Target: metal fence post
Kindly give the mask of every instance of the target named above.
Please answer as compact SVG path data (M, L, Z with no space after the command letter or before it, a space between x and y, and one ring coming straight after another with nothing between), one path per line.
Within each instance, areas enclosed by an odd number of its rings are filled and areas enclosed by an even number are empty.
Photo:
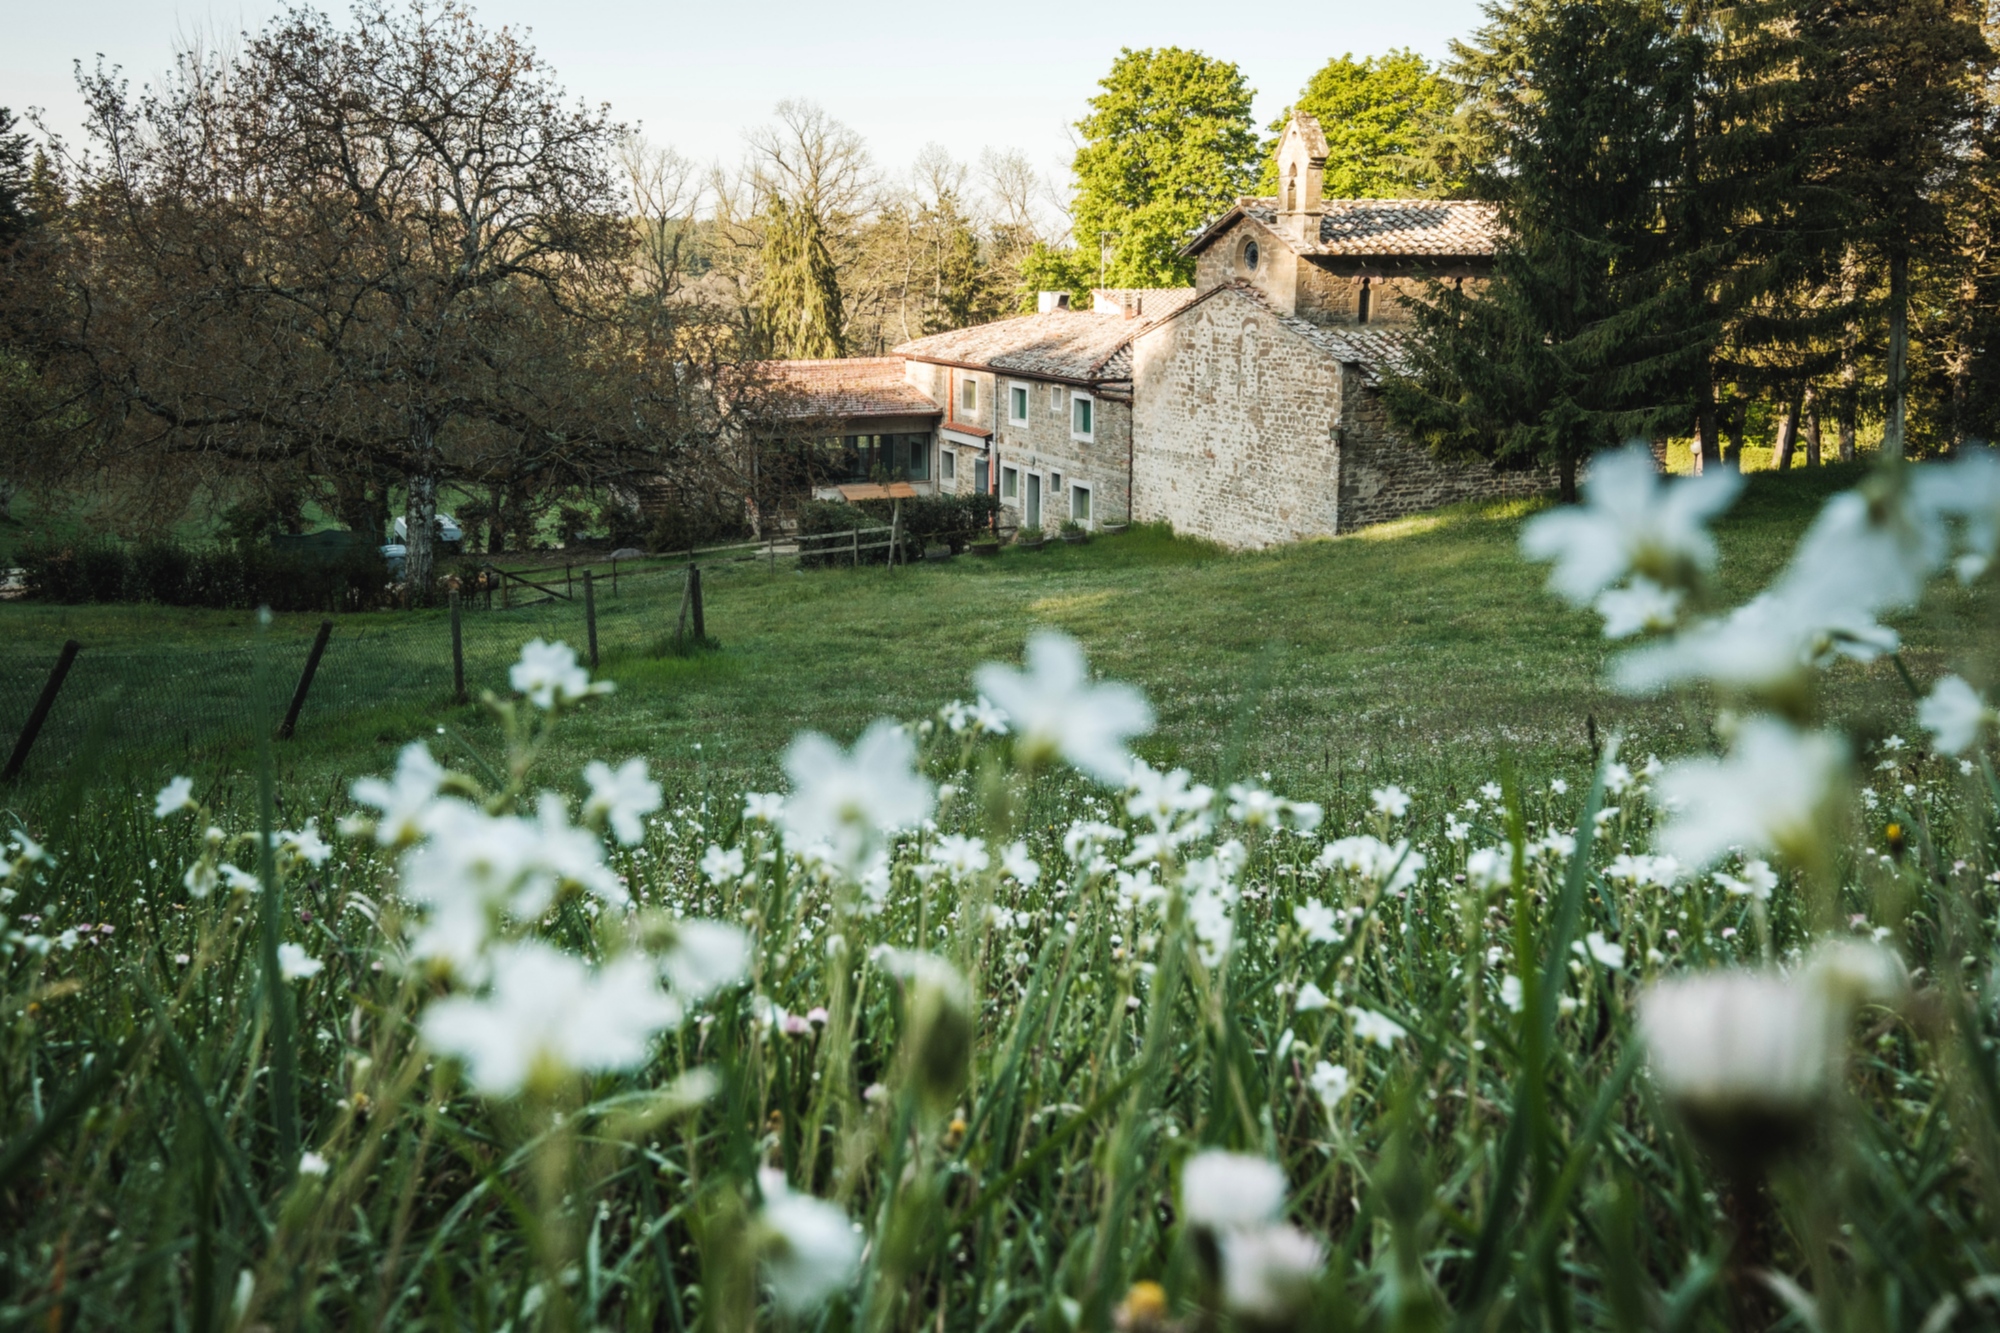
M450 600L450 624L453 662L454 702L462 704L466 701L461 619L461 600L459 591L453 590Z
M590 667L594 671L598 668L599 660L597 625L594 597L594 580L592 570L586 569L583 574L584 597L589 661Z
M0 771L0 782L11 781L18 776L80 649L79 641L72 639L65 642L41 694L20 734L4 769Z
M319 666L333 627L333 620L327 619L322 621L285 718L277 733L277 738L281 740L291 739L294 735L296 724Z

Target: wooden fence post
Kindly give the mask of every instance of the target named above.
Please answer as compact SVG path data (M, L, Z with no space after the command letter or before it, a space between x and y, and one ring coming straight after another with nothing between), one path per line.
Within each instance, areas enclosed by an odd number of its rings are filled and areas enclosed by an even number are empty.
M852 553L851 562L853 567L858 569L859 557L859 544L858 540L859 528L851 529L851 543Z
M322 621L285 718L278 731L277 738L281 740L291 739L294 735L296 724L331 634L333 623L329 618Z
M690 565L690 576L691 604L693 633L696 642L700 643L706 640L700 571L698 565Z
M674 637L676 645L684 643L692 595L694 566L690 565L688 575L684 582L683 596Z
M599 664L599 657L596 612L595 612L593 571L586 569L583 574L584 598L590 668L595 671Z
M454 687L453 701L460 704L466 703L461 618L461 598L458 590L453 590L450 600L450 622Z
M895 565L899 546L900 528L900 498L893 505L887 565L892 569Z
M54 667L17 741L4 769L0 771L0 782L11 781L18 776L80 649L79 641L72 639L65 642Z
M612 594L615 599L618 595L618 560L614 557L611 561Z

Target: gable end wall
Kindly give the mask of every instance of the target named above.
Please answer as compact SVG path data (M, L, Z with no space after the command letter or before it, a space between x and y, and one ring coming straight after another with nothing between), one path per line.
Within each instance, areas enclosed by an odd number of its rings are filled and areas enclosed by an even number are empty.
M1330 535L1338 528L1336 452L1331 438L1343 394L1339 365L1283 327L1268 310L1239 295L1222 293L1137 338L1133 347L1135 375L1133 507L1138 522L1170 522L1177 531L1237 549Z
M1483 461L1443 460L1427 447L1402 437L1389 422L1380 390L1365 385L1357 367L1343 366L1343 400L1349 409L1341 424L1339 486L1340 528L1343 532L1466 500L1533 496L1552 489L1558 481L1553 469L1499 472Z

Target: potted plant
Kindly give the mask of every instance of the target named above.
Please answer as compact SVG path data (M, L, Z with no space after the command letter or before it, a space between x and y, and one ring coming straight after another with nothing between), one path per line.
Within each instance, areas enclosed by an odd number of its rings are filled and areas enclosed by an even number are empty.
M1001 549L999 541L993 537L988 536L976 539L970 543L968 548L975 556L990 557L997 557Z
M1019 528L1014 536L1015 544L1027 550L1041 550L1046 539L1042 528L1030 525Z
M938 542L926 546L924 550L924 560L931 562L944 562L949 560L953 554L951 546L947 543Z
M1061 526L1061 533L1064 541L1071 544L1086 544L1090 539L1090 531L1075 520L1065 520Z
M1113 523L1108 522L1100 525L1099 530L1103 535L1118 535L1124 533L1129 525L1123 522Z

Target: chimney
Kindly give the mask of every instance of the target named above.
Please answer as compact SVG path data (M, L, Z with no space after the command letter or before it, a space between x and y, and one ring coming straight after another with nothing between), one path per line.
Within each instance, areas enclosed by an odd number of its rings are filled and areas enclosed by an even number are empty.
M1294 241L1317 247L1319 240L1319 225L1324 213L1323 194L1323 173L1328 147L1320 126L1315 117L1295 109L1288 121L1278 149L1279 201L1278 219L1281 232Z
M1049 313L1055 311L1067 311L1070 307L1070 296L1068 292L1044 291L1038 293L1038 313Z

